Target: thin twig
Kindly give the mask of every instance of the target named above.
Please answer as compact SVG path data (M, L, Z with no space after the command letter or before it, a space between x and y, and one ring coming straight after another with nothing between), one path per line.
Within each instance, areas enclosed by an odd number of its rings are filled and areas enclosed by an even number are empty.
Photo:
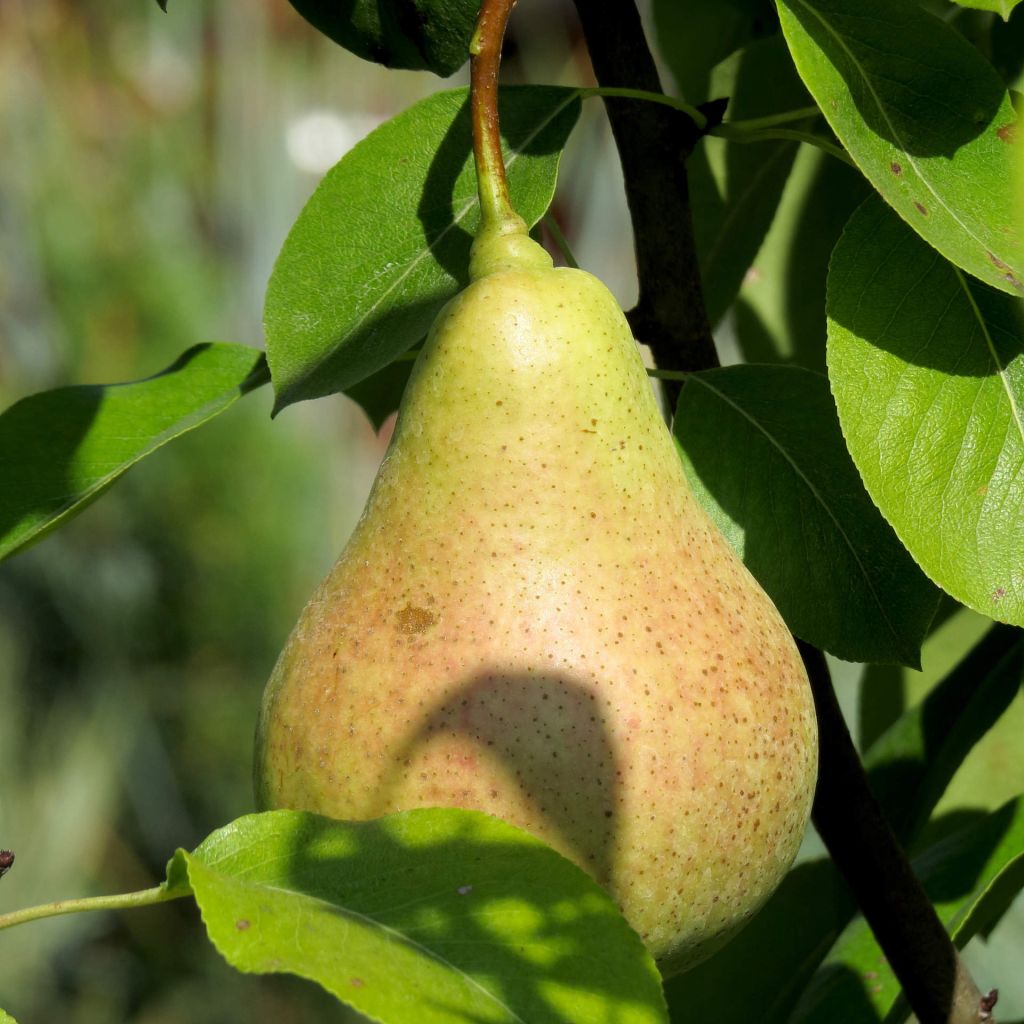
M555 245L568 266L577 270L579 265L563 232L555 217L549 210L544 216L544 223L550 233Z
M769 128L761 130L735 130L736 126L725 123L711 129L708 134L742 144L748 144L776 140L786 140L795 141L811 145L842 161L851 167L856 168L856 164L844 148L817 134L796 129L776 128Z

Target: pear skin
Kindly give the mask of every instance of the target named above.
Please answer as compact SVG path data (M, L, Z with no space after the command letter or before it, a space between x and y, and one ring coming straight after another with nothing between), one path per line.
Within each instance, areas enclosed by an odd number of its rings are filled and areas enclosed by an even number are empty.
M494 264L444 308L416 362L391 443L360 521L339 560L303 611L267 686L257 734L256 783L260 806L305 809L341 819L365 819L415 807L452 806L482 810L530 831L582 866L607 888L668 975L693 964L723 943L768 897L791 865L808 820L816 771L817 739L812 699L801 660L778 612L694 499L624 316L608 289L585 271L552 267L540 259Z

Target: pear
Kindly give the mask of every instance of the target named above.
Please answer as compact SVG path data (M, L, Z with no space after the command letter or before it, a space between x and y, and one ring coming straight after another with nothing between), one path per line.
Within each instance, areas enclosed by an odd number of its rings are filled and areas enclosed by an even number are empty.
M483 810L537 835L592 874L608 890L668 975L708 955L757 910L784 876L805 833L816 771L817 741L812 699L801 660L783 620L692 495L624 315L609 291L586 271L554 267L544 250L524 234L477 240L470 284L441 311L415 364L391 442L361 519L341 557L303 611L267 686L257 735L256 786L260 805L310 810L341 819L365 819L413 807L451 806Z

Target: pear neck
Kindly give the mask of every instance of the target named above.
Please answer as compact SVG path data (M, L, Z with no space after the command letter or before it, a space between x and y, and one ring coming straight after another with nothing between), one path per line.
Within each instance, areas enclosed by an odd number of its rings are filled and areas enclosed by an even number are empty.
M495 273L505 271L549 269L553 267L553 260L543 247L528 236L525 222L518 218L519 224L502 223L482 225L471 247L469 274L471 282Z

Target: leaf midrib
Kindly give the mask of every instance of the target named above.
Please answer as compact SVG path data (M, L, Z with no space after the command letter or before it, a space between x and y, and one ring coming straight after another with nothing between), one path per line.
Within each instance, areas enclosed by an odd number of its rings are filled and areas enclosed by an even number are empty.
M489 991L471 975L435 950L413 938L408 934L392 927L378 920L347 907L313 895L264 882L252 882L253 887L324 907L332 916L337 914L360 921L373 929L379 929L401 944L411 946L428 957L448 968L476 989L489 1001L495 1004L510 1015L510 1019L518 1024L529 1024L495 994Z
M972 312L978 323L1001 382L1006 393L1013 420L1017 428L1017 432L1024 448L1024 418L1018 405L1004 366L1000 359L986 321L983 316L972 292L960 269L953 265L959 283L970 304Z

